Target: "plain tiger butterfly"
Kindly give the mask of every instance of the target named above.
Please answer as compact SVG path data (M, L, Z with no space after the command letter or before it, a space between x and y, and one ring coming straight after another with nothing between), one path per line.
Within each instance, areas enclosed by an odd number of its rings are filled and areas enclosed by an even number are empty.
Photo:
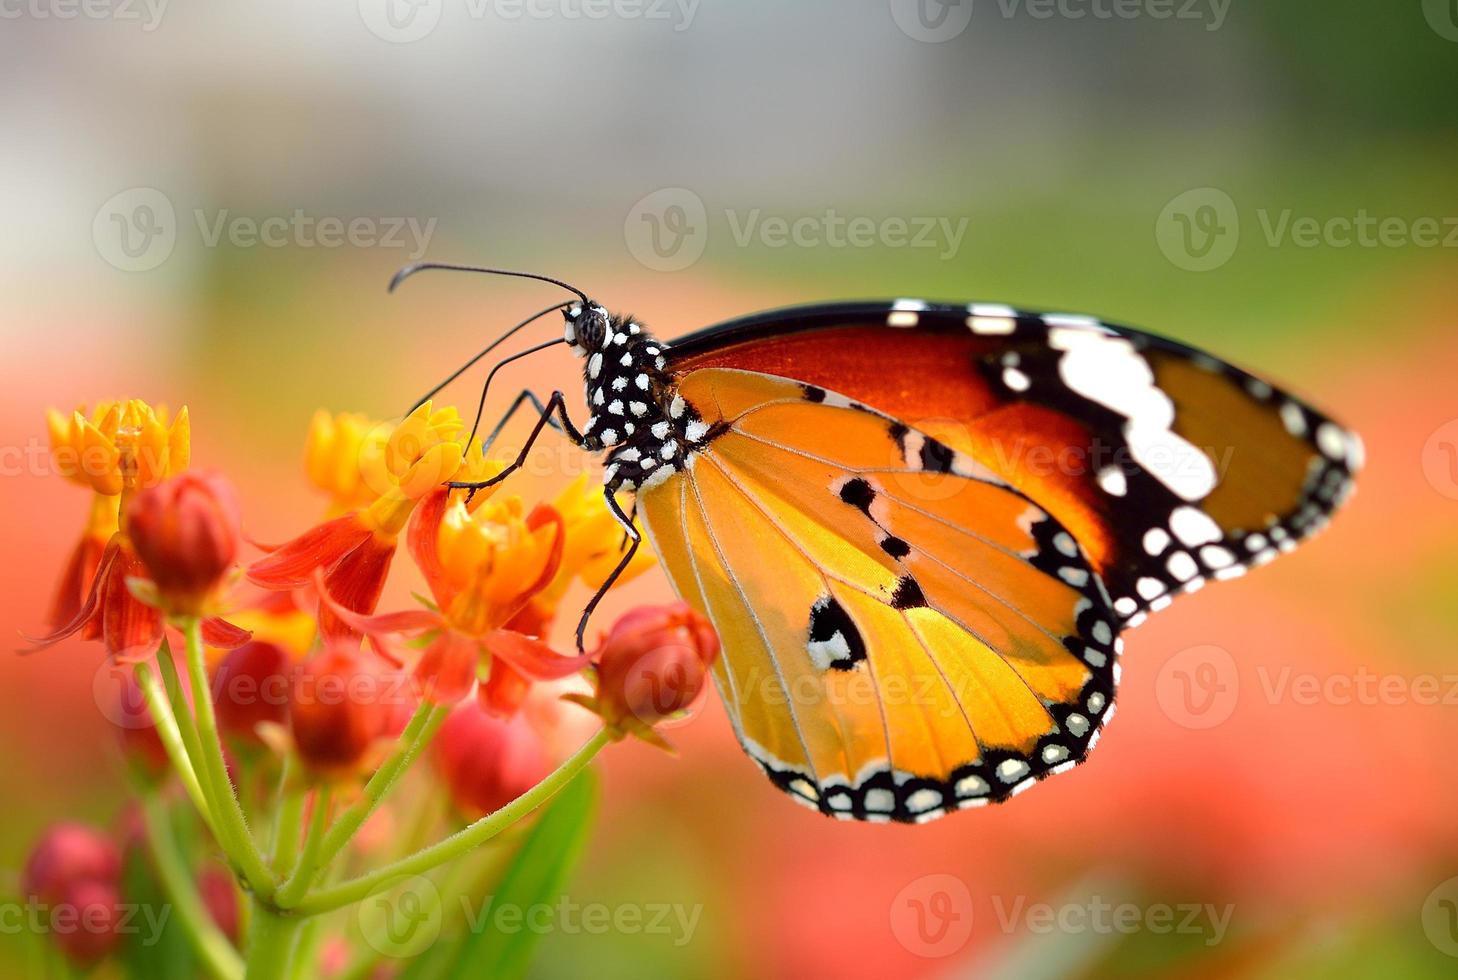
M953 304L901 299L801 306L738 318L667 343L564 282L531 274L428 264L402 270L395 282L424 267L489 272L546 280L577 294L514 327L470 364L536 318L561 310L564 335L505 360L564 343L581 359L589 414L579 427L569 417L561 390L544 400L522 391L508 415L529 401L541 413L522 453L492 484L510 475L548 424L604 460L604 494L627 536L623 568L642 537L618 497L626 493L678 595L711 619L723 640L714 676L740 744L777 787L814 809L841 819L920 822L960 809L997 802L1085 760L1114 711L1122 633L1183 594L1267 562L1319 530L1351 491L1363 450L1356 435L1274 385L1199 350L1083 315L1033 313L987 303ZM588 604L577 632L581 637L602 590Z

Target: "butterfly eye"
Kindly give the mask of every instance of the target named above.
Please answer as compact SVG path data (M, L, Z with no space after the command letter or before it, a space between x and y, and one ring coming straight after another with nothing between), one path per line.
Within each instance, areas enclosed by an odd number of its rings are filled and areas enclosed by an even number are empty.
M601 309L593 308L585 311L576 324L576 333L579 344L590 350L599 348L602 344L607 332L607 320Z

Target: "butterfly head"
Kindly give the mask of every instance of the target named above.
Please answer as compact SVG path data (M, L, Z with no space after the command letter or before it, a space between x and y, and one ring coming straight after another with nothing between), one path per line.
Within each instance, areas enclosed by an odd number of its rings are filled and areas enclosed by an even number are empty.
M611 338L611 317L605 307L591 302L584 304L575 303L564 309L564 339L578 356L585 357L602 350Z

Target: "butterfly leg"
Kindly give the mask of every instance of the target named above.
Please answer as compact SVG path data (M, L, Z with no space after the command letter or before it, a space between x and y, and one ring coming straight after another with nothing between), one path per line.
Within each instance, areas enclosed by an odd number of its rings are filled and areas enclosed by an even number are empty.
M523 466L530 451L543 430L555 417L561 424L561 429L574 444L581 446L584 440L582 434L571 421L566 412L564 393L555 390L541 410L539 417L515 459L500 472L488 480L479 482L453 481L446 483L447 487L466 489L473 494L478 491L498 484Z
M623 529L627 543L626 549L618 563L584 607L576 632L576 643L579 654L584 652L584 637L590 617L606 593L623 573L633 558L641 542L641 534L633 523L633 518L623 511L614 494L610 489L604 488L604 498L609 510Z
M530 403L540 414L547 414L548 410L538 395L529 389L524 389L517 396L498 422L493 428L482 444L483 453L489 451L501 433L515 416L524 404ZM548 426L565 435L565 430L555 418L549 416Z

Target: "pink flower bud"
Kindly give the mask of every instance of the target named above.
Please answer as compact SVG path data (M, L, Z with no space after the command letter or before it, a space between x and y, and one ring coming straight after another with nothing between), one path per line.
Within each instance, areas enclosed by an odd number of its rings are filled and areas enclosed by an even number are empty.
M46 907L50 915L49 931L57 946L78 965L90 965L108 954L118 944L120 852L114 841L96 829L78 823L61 823L50 828L33 848L22 875L22 888L27 898Z
M127 506L125 530L164 602L173 612L197 614L236 559L241 536L239 508L233 486L220 476L206 473L184 473L138 493Z

